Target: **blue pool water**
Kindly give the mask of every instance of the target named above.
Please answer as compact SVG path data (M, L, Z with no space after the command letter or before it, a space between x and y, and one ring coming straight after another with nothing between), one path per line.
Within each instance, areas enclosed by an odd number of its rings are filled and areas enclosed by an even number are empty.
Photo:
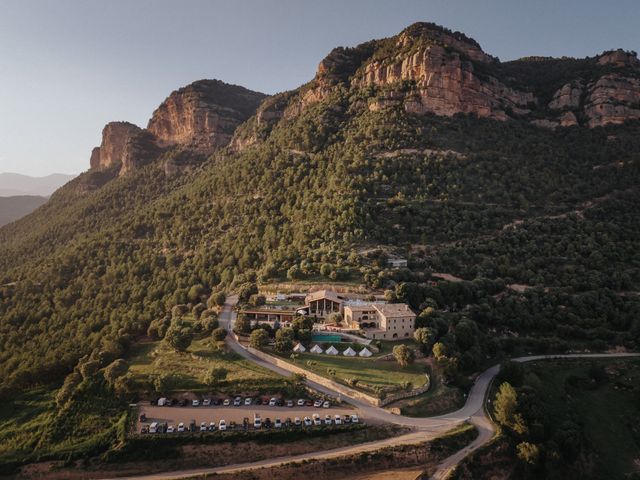
M314 334L316 335L312 335L312 341L315 342L329 342L334 343L341 342L343 338L339 335L325 334Z

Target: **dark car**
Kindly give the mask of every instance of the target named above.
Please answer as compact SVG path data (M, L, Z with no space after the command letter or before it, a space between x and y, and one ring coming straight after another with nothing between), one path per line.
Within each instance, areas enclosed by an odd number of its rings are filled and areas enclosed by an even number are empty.
M284 424L285 428L290 428L292 425L292 420L289 416L285 421Z
M309 400L306 400L305 402L305 406L313 406L313 401Z
M151 400L150 401L150 405L152 405L152 406L157 404L157 399L153 399Z
M141 434L145 434L148 433L149 430L148 426L143 426L141 429Z
M146 414L142 413L144 414L141 414L139 418L140 422L146 422L147 418L146 419Z
M284 405L284 401L283 399L279 399L276 401L276 405L279 407L285 406Z
M229 426L228 424L228 429L233 430L235 430L237 425L235 421L230 421Z
M172 399L170 403L171 403L172 406L174 406L178 405L179 401L178 400L174 398L175 399Z
M221 399L217 398L215 399L213 399L212 402L213 405L217 406L221 405L222 401Z
M191 420L189 427L189 431L194 432L196 431L196 424L195 420Z
M179 404L179 405L183 407L187 406L187 402L188 403L187 399L182 399Z
M249 419L248 417L244 417L243 422L243 428L244 430L248 430L249 426Z
M271 419L267 417L264 422L264 426L266 429L270 429L272 427L272 423Z
M255 405L262 405L263 403L261 398L259 396L255 401Z

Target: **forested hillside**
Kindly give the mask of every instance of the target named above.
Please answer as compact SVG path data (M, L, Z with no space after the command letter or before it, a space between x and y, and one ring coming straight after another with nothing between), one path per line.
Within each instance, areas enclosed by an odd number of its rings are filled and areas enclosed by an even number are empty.
M373 61L384 65L391 46L389 40L356 51L339 53L350 60L335 67L335 51L311 83L283 96L267 98L250 121L240 126L232 143L179 175L167 175L165 164L189 147L169 146L158 159L118 176L108 169L87 171L54 194L38 212L0 230L0 377L3 396L32 385L59 385L85 355L100 353L102 365L121 357L154 320L164 317L175 305L202 302L214 289L231 291L246 282L313 277L358 281L383 290L423 312L418 321L437 330L439 341L464 374L479 368L487 359L523 350L552 351L619 346L635 348L640 340L640 192L640 120L588 128L589 117L576 116L581 123L565 128L532 124L547 108L508 117L493 99L491 114L456 112L448 116L405 106L391 90L413 98L420 83L407 79L384 85L357 80ZM510 85L530 85L531 95L554 88L568 77L552 77L549 84L535 85L527 78L539 75L524 59L519 65L486 67L481 76L508 71ZM409 270L387 269L383 253L390 250L409 258ZM452 274L465 282L438 282L433 272ZM455 40L476 48L465 36Z

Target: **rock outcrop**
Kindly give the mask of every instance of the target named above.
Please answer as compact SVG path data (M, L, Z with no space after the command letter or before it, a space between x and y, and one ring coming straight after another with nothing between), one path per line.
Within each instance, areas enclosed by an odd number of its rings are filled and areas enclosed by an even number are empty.
M640 119L640 78L628 77L615 74L610 74L602 77L590 87L588 96L585 101L584 112L588 118L588 127L602 126L608 124L619 124L631 119Z
M265 95L237 86L231 85L215 80L202 80L193 83L172 93L153 114L147 128L154 135L159 146L185 145L201 152L209 153L229 143L236 128L254 114Z
M105 169L117 165L121 165L126 145L130 139L141 131L140 127L128 122L110 122L103 128L102 135L102 139L100 147L96 147L92 150L90 162L91 168L96 169Z

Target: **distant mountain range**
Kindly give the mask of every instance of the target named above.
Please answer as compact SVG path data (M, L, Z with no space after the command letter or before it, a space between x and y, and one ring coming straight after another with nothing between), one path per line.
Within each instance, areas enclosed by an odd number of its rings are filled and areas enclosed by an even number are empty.
M48 197L42 196L20 195L7 197L0 196L0 227L4 225L19 219L28 214L45 203L48 199Z
M50 196L57 189L68 182L75 177L75 175L61 174L57 173L42 177L35 177L14 173L0 173L0 197L32 195L46 197Z

